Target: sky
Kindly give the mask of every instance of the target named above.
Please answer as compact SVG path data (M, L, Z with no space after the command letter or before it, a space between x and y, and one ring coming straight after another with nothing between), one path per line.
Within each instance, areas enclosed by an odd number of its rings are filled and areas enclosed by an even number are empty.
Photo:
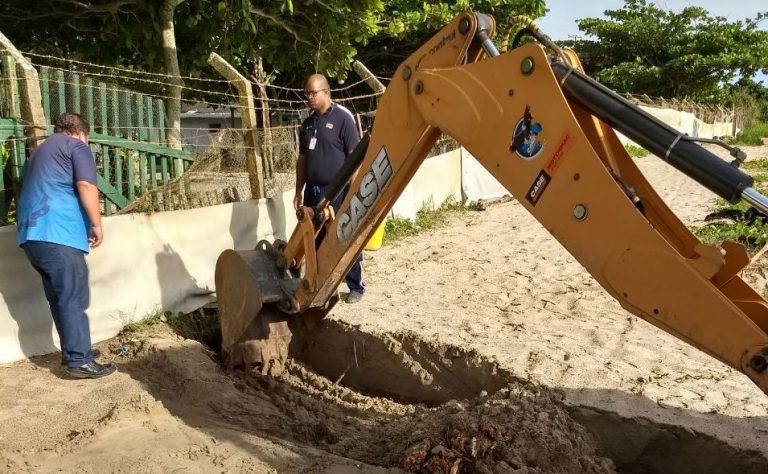
M563 40L581 34L576 23L578 19L591 17L600 18L605 10L620 9L624 4L624 0L589 0L577 2L576 0L545 0L549 11L544 17L537 20L537 24L547 35L556 40ZM746 18L753 18L761 11L768 11L768 1L764 0L653 0L655 4L661 8L678 12L687 6L697 6L706 9L712 16L722 16L731 21L742 20ZM755 79L768 86L768 76L760 73ZM762 22L763 29L768 29L768 19Z

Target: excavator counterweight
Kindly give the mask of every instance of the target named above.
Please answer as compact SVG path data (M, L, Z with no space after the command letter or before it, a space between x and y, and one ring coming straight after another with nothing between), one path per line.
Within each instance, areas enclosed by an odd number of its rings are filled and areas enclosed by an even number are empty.
M527 19L521 20L537 42L515 47L500 55L491 41L496 26L490 16L468 12L459 15L399 66L381 99L373 129L353 151L318 205L297 210L298 223L288 242L260 243L254 251L224 251L217 264L216 277L224 351L230 365L256 365L263 371L271 371L290 355L291 332L328 313L338 299L337 288L355 259L415 173L442 132L451 136L469 151L544 226L625 309L742 372L768 394L768 303L738 276L750 260L742 246L727 241L720 248L701 243L659 197L624 149L615 132L620 132L731 203L744 200L768 216L768 199L752 188L753 179L737 167L741 160L727 163L688 137L663 123L585 75L574 51L560 48ZM349 185L348 193L337 213L328 205Z

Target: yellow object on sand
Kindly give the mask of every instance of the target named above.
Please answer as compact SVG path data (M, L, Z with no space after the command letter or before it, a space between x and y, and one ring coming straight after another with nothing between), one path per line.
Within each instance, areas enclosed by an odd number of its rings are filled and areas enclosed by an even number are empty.
M378 250L382 246L384 234L385 226L385 221L383 221L378 227L366 245L364 250Z

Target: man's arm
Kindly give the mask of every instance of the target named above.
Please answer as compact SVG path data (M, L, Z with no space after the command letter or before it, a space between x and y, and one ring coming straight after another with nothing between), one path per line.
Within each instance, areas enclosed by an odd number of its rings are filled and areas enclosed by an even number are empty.
M81 134L80 136L74 137L80 141L72 148L72 153L73 175L80 202L86 213L91 225L88 238L90 246L93 248L97 247L103 242L103 231L101 225L101 217L99 201L99 192L97 186L97 172L94 159L90 149L87 145L87 135Z
M297 161L296 170L296 185L294 201L294 205L295 209L299 209L301 207L303 200L303 190L305 186L305 168L304 163L305 159L303 153L299 153Z
M87 181L77 181L76 185L80 201L91 223L91 228L89 234L89 242L92 248L98 247L103 242L103 231L101 225L101 217L99 205L99 192L97 186Z

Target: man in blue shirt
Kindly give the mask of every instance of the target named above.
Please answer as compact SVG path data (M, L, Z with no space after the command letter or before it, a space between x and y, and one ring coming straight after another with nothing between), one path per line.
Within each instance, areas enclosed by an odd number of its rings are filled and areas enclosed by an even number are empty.
M85 311L89 304L88 270L84 255L103 242L95 162L88 145L88 123L77 114L64 113L55 120L55 134L46 139L33 153L27 163L17 209L18 234L17 240L32 265L41 276L45 293L60 340L62 352L62 363L66 363L69 374L76 378L97 378L111 374L116 370L113 364L101 364L95 361L91 345L89 322Z
M330 184L348 156L360 140L353 116L349 110L342 106L332 102L328 81L323 75L315 74L308 78L305 85L305 94L308 104L314 112L301 124L300 145L296 174L296 192L293 204L297 210L302 204L308 207L315 206L321 200L326 186ZM346 299L347 303L359 302L365 291L362 270L362 252L356 259L345 279L350 291ZM339 208L346 195L347 188L331 203L336 212Z

